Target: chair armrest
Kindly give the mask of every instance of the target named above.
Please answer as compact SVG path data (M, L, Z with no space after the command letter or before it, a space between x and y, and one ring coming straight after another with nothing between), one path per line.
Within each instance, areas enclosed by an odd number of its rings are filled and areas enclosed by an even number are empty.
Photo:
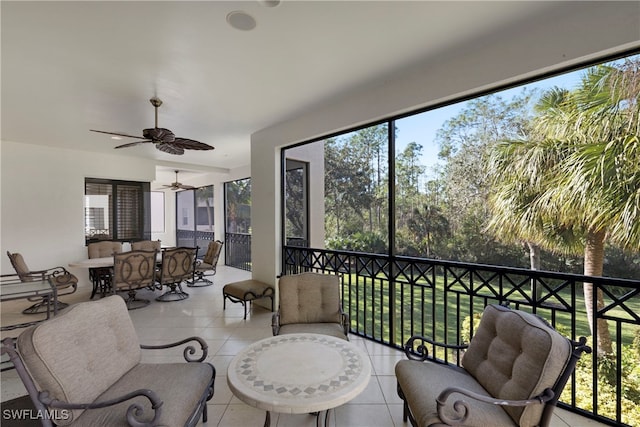
M140 404L136 403L131 404L128 408L126 417L129 425L137 427L149 427L157 425L161 415L163 402L154 391L147 389L139 389L113 399L98 402L86 403L81 403L63 402L56 399L52 399L47 391L40 392L38 396L39 401L51 408L60 409L94 409L103 408L115 405L140 396L145 397L151 402L151 406L154 412L153 419L148 422L141 421L143 417L143 408Z
M34 271L29 271L26 276L30 276L36 278L36 277L42 280L45 280L49 270L38 270Z
M29 272L30 275L55 275L70 274L66 268L62 266L58 266L54 267L42 270L30 271Z
M454 393L458 393L475 400L486 403L501 406L528 406L536 404L543 404L553 399L555 395L552 389L547 388L539 395L527 400L511 400L497 399L490 396L481 395L471 391L454 387L449 387L442 391L436 400L437 404L437 411L439 418L448 425L464 425L470 414L472 407L469 403L464 400L456 400L455 402L447 404L447 399ZM447 416L444 410L447 405L453 409L455 415L452 417Z
M272 314L272 332L273 336L275 336L279 334L280 324L279 317L279 310Z
M140 347L142 349L148 349L152 350L159 349L164 349L181 346L191 341L197 341L200 345L200 350L203 354L197 359L190 357L195 354L197 350L193 345L186 346L183 352L184 359L188 362L203 362L206 358L208 354L208 346L202 338L198 337L190 337L180 341L161 345L145 345L141 344Z
M429 358L428 350L425 344L426 343L439 347L448 349L461 350L468 348L468 344L456 345L447 344L438 342L424 336L414 335L408 339L404 346L404 351L408 359L424 361ZM432 358L434 362L439 360ZM416 342L418 342L417 348L416 346Z

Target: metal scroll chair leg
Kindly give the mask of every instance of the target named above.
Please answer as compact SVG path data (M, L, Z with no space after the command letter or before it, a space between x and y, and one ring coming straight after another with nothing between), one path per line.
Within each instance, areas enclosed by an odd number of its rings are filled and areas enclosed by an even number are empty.
M128 298L125 299L126 305L128 310L132 310L145 307L150 304L151 300L143 299L136 298L136 290L128 290Z
M188 281L187 284L188 287L202 287L209 286L213 285L213 281L210 280L206 278L204 273L200 271L196 271L194 274L194 278L192 281Z
M37 303L30 306L22 311L23 314L39 314L47 312L49 309L49 299L44 299ZM56 305L56 310L61 310L69 306L68 304L57 300Z
M182 287L180 282L176 283L168 284L169 290L160 296L155 299L158 301L167 302L184 300L189 298L189 294L183 291Z

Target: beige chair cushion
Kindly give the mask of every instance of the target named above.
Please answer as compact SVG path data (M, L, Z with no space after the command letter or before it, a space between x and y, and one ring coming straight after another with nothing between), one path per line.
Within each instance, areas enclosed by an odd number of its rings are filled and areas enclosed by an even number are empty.
M214 261L216 261L221 251L222 247L222 242L218 241L213 241L209 243L206 254L203 258L203 265L205 264L211 267L214 265Z
M131 369L140 362L141 352L138 339L123 299L118 296L111 296L98 301L79 304L70 307L65 313L24 331L18 338L18 348L29 371L41 390L46 390L55 398L65 402L82 403L92 402ZM82 414L83 410L74 410L68 419L57 420L57 425L67 425ZM86 322L86 318L92 318L93 322Z
M482 395L489 395L475 379L462 369L454 366L439 363L403 360L397 363L395 367L396 377L418 426L423 427L443 425L438 415L436 400L441 391L448 387L454 386L475 392ZM464 400L472 404L474 408L464 426L469 427L492 427L515 426L514 422L501 407L489 404L478 403L458 394L452 394L446 402L454 402L458 400ZM445 413L453 418L455 415L448 405Z
M11 254L8 252L10 260L16 272L22 281L30 281L34 279L29 276L30 271L24 260L23 256L19 253L15 253Z
M213 369L211 365L206 363L183 363L140 364L135 367L116 383L105 393L98 398L99 402L124 395L134 390L147 389L155 391L163 402L159 426L183 426L185 422L192 414L198 401L203 395L213 374ZM127 409L133 402L141 405L147 418L143 420L151 420L153 414L149 400L143 397L138 397L116 405L105 408L84 411L74 424L79 426L96 427L113 427L128 426L125 418Z
M89 243L87 247L88 251L88 258L100 258L109 257L113 256L113 254L122 252L122 246L121 242L107 241Z
M552 388L568 362L572 350L569 341L547 325L535 315L498 306L491 305L486 307L480 323L462 360L463 367L494 397L501 399L518 400L529 399L543 392L544 388ZM524 409L520 407L504 407L514 421L521 426L532 426L538 424L543 410L543 405L531 405Z
M340 281L338 276L315 273L301 273L303 274L283 276L279 280L280 316L280 325L295 323L341 323L340 302Z
M132 250L155 251L161 252L161 240L145 240L143 241L131 242L131 248Z

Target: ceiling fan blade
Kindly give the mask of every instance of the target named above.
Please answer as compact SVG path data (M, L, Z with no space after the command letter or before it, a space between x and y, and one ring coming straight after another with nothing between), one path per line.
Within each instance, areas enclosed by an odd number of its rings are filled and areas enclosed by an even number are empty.
M124 137L136 138L140 139L144 139L147 137L141 136L137 136L120 133L114 132L105 131L97 130L90 129L90 131L100 133L111 135L119 136Z
M159 150L167 153L176 155L180 155L184 154L184 149L172 143L167 143L162 142L154 144L156 145L154 146Z
M214 148L213 146L197 141L189 139L184 138L176 137L173 145L186 149L197 150L213 150Z
M138 141L130 143L124 144L114 147L116 149L122 148L126 148L138 145L138 144L152 142L151 140L141 140L143 141Z
M114 148L123 148L132 146L147 142L153 142L158 150L167 153L175 155L183 155L185 149L198 150L211 150L215 147L194 140L183 138L176 138L174 133L168 129L158 127L158 108L163 102L159 99L156 97L149 99L155 110L155 127L151 128L143 129L143 136L136 136L122 133L96 130L90 129L90 131L123 137L137 138L143 140L127 144L120 145Z
M189 185L180 184L177 186L181 189L188 190L193 189L197 188L196 187Z

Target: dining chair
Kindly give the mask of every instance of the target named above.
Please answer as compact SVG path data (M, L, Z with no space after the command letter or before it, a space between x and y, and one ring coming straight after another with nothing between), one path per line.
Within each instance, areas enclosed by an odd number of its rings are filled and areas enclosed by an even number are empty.
M192 279L193 275L195 260L197 252L197 248L179 247L162 250L162 262L160 270L156 273L157 283L160 287L165 286L169 288L164 294L156 298L156 300L165 302L183 300L188 298L189 294L183 291L181 283L190 279Z
M12 253L7 250L7 254L14 269L22 282L28 282L36 280L41 280L50 279L56 289L58 297L70 294L76 292L78 280L77 277L61 266L50 268L43 270L30 270L20 253ZM28 300L35 303L21 312L24 314L39 314L47 311L48 299L36 298L28 298ZM61 310L69 305L56 299L56 309Z
M156 275L156 259L157 251L132 250L132 251L119 253L114 254L113 281L111 289L114 294L118 292L127 292L129 296L125 300L128 309L130 310L144 307L150 304L150 300L136 298L137 290L147 288L154 284Z
M195 264L193 280L191 282L187 282L187 286L192 287L201 287L213 285L213 281L208 279L207 277L214 276L216 272L217 265L223 245L223 242L217 240L215 241L211 241L208 245L207 251L205 255L201 260L197 259ZM204 283L198 285L200 282Z
M139 241L131 242L131 250L155 251L160 252L161 250L161 240L143 240Z
M108 267L102 267L98 268L90 268L89 271L90 280L92 281L93 287L90 299L94 299L93 298L99 290L102 297L108 294L111 286L112 278L112 269ZM101 258L112 257L114 254L122 252L122 243L114 241L100 241L87 244L88 258Z
M304 273L283 276L278 280L279 298L279 307L277 312L272 315L272 329L273 335L308 332L334 336L348 340L349 325L349 317L342 309L340 294L340 278L336 275L308 272Z

